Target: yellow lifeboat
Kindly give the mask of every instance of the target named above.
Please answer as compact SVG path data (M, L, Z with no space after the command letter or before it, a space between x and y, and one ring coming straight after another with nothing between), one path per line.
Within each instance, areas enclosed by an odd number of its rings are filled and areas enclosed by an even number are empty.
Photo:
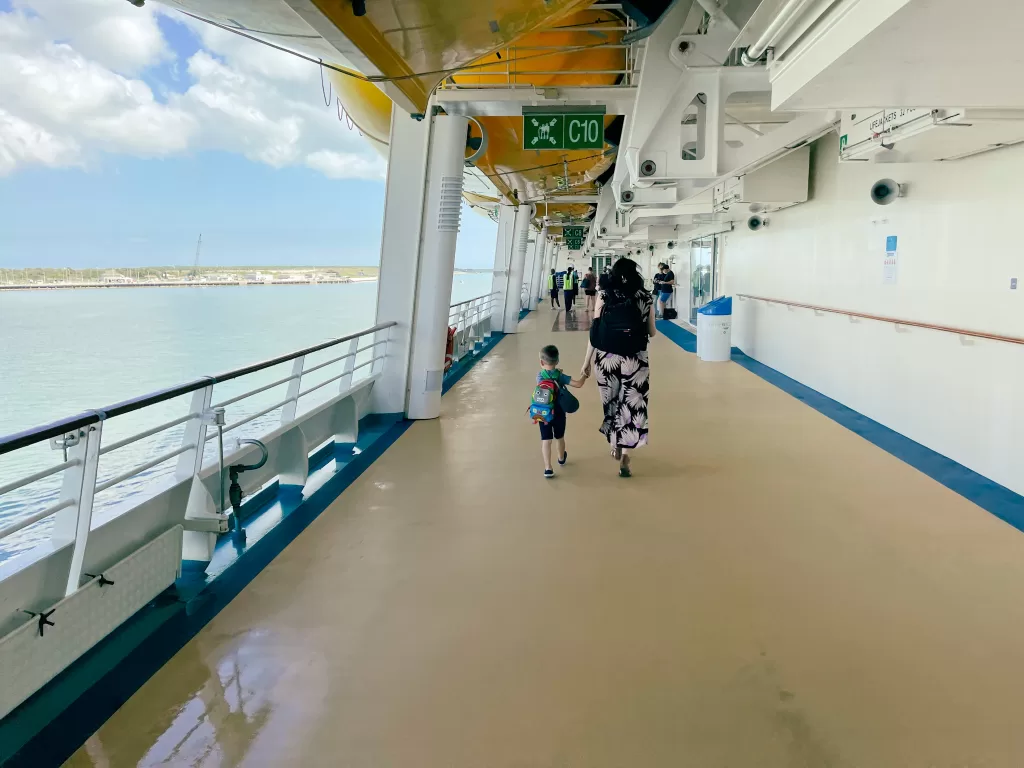
M624 19L609 10L578 10L587 3L562 1L513 3L520 11L497 14L502 20L489 22L488 29L496 26L508 36L518 29L522 33L496 49L494 35L477 35L478 24L466 22L479 15L480 3L438 3L436 16L423 26L407 23L421 15L402 16L401 9L413 5L421 9L430 2L397 0L389 4L368 3L366 17L346 18L344 9L328 15L353 42L368 44L370 36L365 27L371 23L390 49L401 51L402 65L384 55L384 47L360 45L360 50L391 76L391 86L417 81L427 95L437 86L460 88L606 86L621 82L627 63L626 49L622 42ZM596 193L595 181L614 166L616 148L606 143L602 150L536 150L523 148L523 117L476 117L488 137L485 149L474 165L507 199L538 203L538 215L553 219L584 220L593 208L590 204L556 202L560 196ZM385 153L389 138L392 101L375 82L331 71L344 115L380 152ZM475 194L471 205L493 204L496 200ZM465 57L484 48L491 50L473 61ZM471 124L470 139L481 137L480 127ZM605 116L606 133L616 117ZM457 5L466 15L449 13ZM540 5L549 10L539 16ZM398 24L399 16L406 20L405 26ZM353 38L356 28L363 31Z
M613 13L605 10L585 10L564 17L545 30L524 36L516 44L481 59L469 70L450 77L452 84L463 87L528 86L532 88L614 85L623 77L626 61L625 49L621 44L623 21ZM487 134L486 149L475 164L507 198L538 203L539 215L583 219L592 208L590 204L553 203L560 196L596 193L595 181L615 164L615 148L606 143L601 150L537 150L524 148L522 116L502 117L477 117ZM606 131L616 118L605 116ZM471 126L471 136L480 136L479 130Z

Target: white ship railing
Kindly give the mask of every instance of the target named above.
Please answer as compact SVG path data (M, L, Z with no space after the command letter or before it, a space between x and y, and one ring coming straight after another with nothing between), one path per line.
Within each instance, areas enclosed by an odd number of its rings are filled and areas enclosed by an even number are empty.
M494 308L501 301L500 292L493 292L451 305L449 315L448 326L455 329L452 348L452 362L457 362L487 337L491 329L491 321Z
M295 421L301 401L333 383L338 389L328 399L332 404L381 373L394 321L241 368L167 388L21 432L0 437L0 468L5 458L48 441L51 447L64 453L63 461L0 485L0 503L4 496L59 474L61 485L57 501L25 514L0 528L0 548L5 539L32 525L57 515L51 540L56 547L74 541L64 594L69 595L79 588L97 495L176 458L175 480L198 479L210 461L204 461L205 443L217 439L217 410L223 408L224 435L279 410L281 420L265 431L274 432ZM191 395L187 413L105 445L102 440L104 426L112 420L183 396ZM101 477L102 457L185 424L179 444L107 477ZM291 362L290 374L214 403L213 397L216 387ZM249 414L243 404L257 395L283 387L283 396ZM481 318L477 299L471 301L471 311L460 311L467 331L478 332ZM306 367L307 357L333 348L343 353ZM232 421L224 421L233 411L247 414ZM309 376L322 371L314 383ZM218 511L227 512L221 499Z

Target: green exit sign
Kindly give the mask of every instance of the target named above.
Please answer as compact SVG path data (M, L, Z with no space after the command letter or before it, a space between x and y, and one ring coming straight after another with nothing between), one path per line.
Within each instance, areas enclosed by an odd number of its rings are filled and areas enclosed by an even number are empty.
M566 237L565 241L569 250L582 250L583 242L582 238L570 238Z
M554 150L577 149L604 149L604 115L596 113L551 113L531 112L523 114L523 149L547 149Z
M585 228L582 226L565 226L563 229L563 234L566 239L582 239L584 236Z

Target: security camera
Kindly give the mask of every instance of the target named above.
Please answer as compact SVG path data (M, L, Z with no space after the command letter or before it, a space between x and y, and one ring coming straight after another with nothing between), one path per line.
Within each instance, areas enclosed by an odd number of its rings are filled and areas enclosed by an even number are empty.
M675 245L675 241L668 241L667 246L668 249L674 249Z
M647 177L652 176L656 173L657 167L655 163L651 160L646 160L641 163L639 171L641 176Z
M620 197L621 202L625 204L629 204L633 202L634 198L634 194L632 190L622 190Z
M649 251L653 253L655 251L655 247L653 244L649 244L648 249Z
M768 226L768 219L758 215L755 215L748 218L747 222L747 226L750 231L759 231Z
M889 205L898 198L904 196L905 190L904 186L899 184L893 180L886 178L875 182L871 187L870 192L870 198L875 204L882 205Z

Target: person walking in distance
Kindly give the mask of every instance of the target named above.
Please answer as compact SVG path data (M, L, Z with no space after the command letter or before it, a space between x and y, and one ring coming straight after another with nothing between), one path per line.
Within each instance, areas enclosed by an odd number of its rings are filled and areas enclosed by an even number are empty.
M556 271L552 268L548 277L547 286L550 294L551 308L560 308L559 298L559 294Z
M654 277L654 291L657 302L657 310L656 315L660 317L665 317L666 306L670 301L673 294L675 282L675 277L674 273L666 262L659 264L659 271Z
M600 430L608 440L612 456L619 464L619 477L631 477L631 452L648 442L648 400L649 386L648 339L656 335L653 299L645 289L643 279L635 262L628 258L620 258L613 267L612 272L597 298L589 345L581 376L588 376L594 371L602 401L604 414Z
M576 282L576 276L573 268L571 265L567 267L563 283L564 291L564 301L566 313L574 309L574 302Z
M589 267L581 282L581 286L585 294L585 305L586 311L592 313L596 304L597 286L597 278L592 267Z

